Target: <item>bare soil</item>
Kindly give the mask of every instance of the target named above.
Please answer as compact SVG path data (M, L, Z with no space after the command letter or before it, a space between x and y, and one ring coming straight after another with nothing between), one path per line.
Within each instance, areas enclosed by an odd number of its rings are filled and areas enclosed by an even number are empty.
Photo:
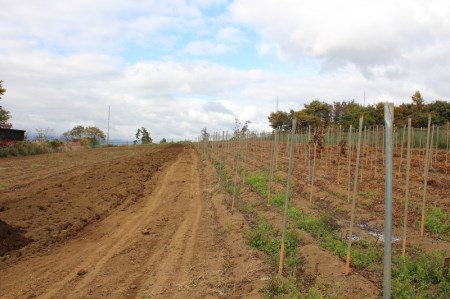
M1 240L0 255L0 298L237 298L261 298L263 289L270 274L263 255L248 246L245 237L248 225L243 216L226 208L228 197L221 189L214 169L200 160L196 152L190 145L177 145L106 148L19 158L0 159L0 236Z

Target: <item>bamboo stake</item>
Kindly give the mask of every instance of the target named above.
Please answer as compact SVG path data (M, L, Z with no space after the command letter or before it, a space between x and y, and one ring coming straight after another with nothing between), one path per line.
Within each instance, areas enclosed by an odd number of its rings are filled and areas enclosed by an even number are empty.
M231 210L234 210L236 194L237 190L238 180L239 167L240 157L240 152L241 142L240 133L237 138L238 138L237 154L236 161L235 173L234 184L233 193Z
M362 131L363 118L363 114L361 114L359 120L359 126L357 146L356 163L355 167L355 171L352 200L351 215L348 242L347 254L345 270L345 275L349 275L350 271L351 248L353 229L356 202L356 198L358 182L358 174L359 166L360 154Z
M366 130L364 126L363 132L362 139L361 143L362 142L362 153L364 156L364 147L366 131L365 133ZM360 168L361 168L360 171L360 181L362 184L363 179L364 165L364 163L361 163ZM362 159L364 162L364 157Z
M286 192L283 221L282 236L280 253L279 268L279 275L281 275L283 270L284 260L285 243L287 223L288 211L288 207L290 194L292 170L293 166L294 146L294 142L291 142L290 147L289 161L288 168L288 172ZM294 118L292 122L291 137L293 136L296 125L296 119Z
M404 219L402 247L402 256L405 256L406 250L407 227L408 217L409 194L410 177L410 173L411 151L411 118L408 118L408 124L407 143L406 172L405 187L406 185L405 198L405 202Z
M341 137L341 131L342 127L340 124L339 129L337 141L337 174L337 184L340 184L339 180L340 178L340 153L339 144Z
M350 200L350 195L351 177L351 165L352 147L352 129L353 131L352 125L350 125L349 130L348 137L349 143L348 147L347 168L348 177L347 184L347 201L349 204Z
M375 156L374 171L374 175L373 173L374 178L376 178L377 172L377 162L378 146L379 129L379 128L378 124L376 128L375 143Z
M439 126L437 126L436 129L436 143L435 152L434 161L436 164L437 160L438 152L439 134Z
M312 207L313 190L314 182L315 173L316 161L316 142L314 142L314 150L313 165L312 174L310 190L310 197L309 199L310 203L310 207Z
M403 156L403 146L405 137L406 127L405 125L402 129L401 147L400 152L400 160L398 170L398 175L400 175L401 171L402 160Z
M310 144L311 130L311 126L308 126L308 140L307 144L308 150L307 149L308 155L308 184L310 184L311 180L311 167L310 150Z
M449 134L450 126L450 122L447 122L446 140L447 151L446 152L446 162L445 167L446 165L445 170L447 175L448 167L448 163L449 165L448 161L449 147Z
M429 155L430 159L429 164L429 169L432 169L433 167L433 162L432 158L433 152L433 145L434 131L435 125L432 125L431 132L431 138L429 146L430 147L430 151Z
M427 187L428 175L430 159L430 134L431 118L431 114L429 114L428 117L427 142L426 140L426 153L424 175L423 197L422 204L421 228L421 237L425 236L424 235L425 216L426 198L426 191Z
M269 180L268 190L267 201L267 206L270 206L271 194L271 188L273 180L274 170L276 155L276 149L277 139L278 133L277 135L277 130L274 130L273 133L274 135L272 145L271 165L270 167Z

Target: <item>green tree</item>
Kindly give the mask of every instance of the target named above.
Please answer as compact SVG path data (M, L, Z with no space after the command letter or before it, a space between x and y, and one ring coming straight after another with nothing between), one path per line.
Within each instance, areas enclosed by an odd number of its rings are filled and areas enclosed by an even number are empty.
M208 132L206 127L201 130L201 135L202 141L209 141L209 138L210 134Z
M320 120L320 125L324 126L328 126L331 120L332 114L332 105L325 103L327 102L322 102L318 100L314 100L308 104L304 104L304 108L302 111L309 115L316 117L314 118Z
M164 137L160 142L161 144L166 143L167 143L167 141Z
M270 126L274 129L276 129L280 127L282 127L290 122L288 113L281 111L275 111L277 112L273 112L268 116Z
M93 126L86 127L79 125L68 131L63 133L63 138L68 141L81 142L88 142L92 145L96 145L100 143L100 141L105 140L106 136L104 132L97 127Z
M134 144L139 144L137 143L144 144L148 144L152 143L152 138L151 138L149 133L146 128L142 127L140 128L138 128L136 135L135 134L136 139L134 142Z
M424 100L420 92L418 91L416 91L412 97L413 106L420 111L422 111L425 105L424 102Z
M106 136L104 132L98 128L94 126L90 126L85 128L85 133L87 136L91 144L99 144L99 141L107 139L106 138Z
M68 141L79 141L84 137L86 133L86 129L84 126L80 125L76 126L72 129L68 131L63 133L63 139L67 140Z
M8 122L11 117L10 113L9 111L5 109L0 105L0 128L11 128L12 126L12 124ZM0 99L3 97L1 97L6 91L6 90L2 85L3 81L1 79L0 82Z

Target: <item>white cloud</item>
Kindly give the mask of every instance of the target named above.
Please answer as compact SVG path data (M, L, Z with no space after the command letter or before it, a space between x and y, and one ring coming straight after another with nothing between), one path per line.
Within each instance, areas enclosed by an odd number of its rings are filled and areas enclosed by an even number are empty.
M220 55L231 52L235 49L228 45L220 43L213 42L208 40L201 40L197 41L193 41L188 43L184 49L179 52L182 54L187 54L197 56L215 56Z
M236 28L232 27L224 27L219 30L216 34L216 40L219 42L235 44L241 44L246 43L249 41L248 40L244 33L240 30Z
M416 66L411 54L417 52L425 52L432 55L427 61L428 65L436 63L434 55L445 52L448 57L450 53L450 47L447 41L450 34L450 3L445 0L427 0L405 1L399 0L361 1L355 0L340 2L329 0L287 0L277 1L265 0L256 2L249 0L237 0L230 7L231 15L235 20L248 26L260 34L263 40L259 48L259 53L267 53L274 49L280 49L278 56L298 63L305 56L323 59L323 69L330 70L346 67L350 64L358 67L366 77L380 76L380 67L395 71L396 75L405 78L421 73L423 69ZM447 58L443 64L450 66ZM446 47L437 51L444 43ZM386 77L392 72L385 72Z
M53 128L58 135L78 124L95 125L106 130L108 105L111 105L111 138L131 141L137 128L143 126L149 129L156 142L164 138L181 139L198 135L204 126L211 131L233 130L235 115L242 121L252 120L251 129L268 130L267 116L275 107L279 95L281 110L300 109L304 103L313 99L330 101L355 99L361 102L365 90L368 104L382 100L407 101L416 90L420 90L426 100L447 99L450 89L447 80L450 76L449 5L446 1L350 1L338 3L334 1L253 1L237 0L231 3L229 9L222 9L231 2L223 0L117 1L18 1L3 3L0 21L0 77L8 91L0 103L12 113L14 126L32 131L36 128ZM235 58L231 65L253 59L252 55L262 55L263 64L246 69L227 66L225 62ZM162 59L138 56L149 51L160 51ZM241 53L240 49L248 50L250 42L255 44L255 53ZM122 53L136 50L136 57L130 58ZM261 38L255 41L255 33Z

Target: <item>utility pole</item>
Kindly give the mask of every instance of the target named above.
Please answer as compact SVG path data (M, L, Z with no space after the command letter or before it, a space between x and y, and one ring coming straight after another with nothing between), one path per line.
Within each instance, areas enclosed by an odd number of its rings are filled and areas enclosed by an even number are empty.
M108 107L108 119L107 134L107 145L109 145L109 134L110 118L110 104Z

